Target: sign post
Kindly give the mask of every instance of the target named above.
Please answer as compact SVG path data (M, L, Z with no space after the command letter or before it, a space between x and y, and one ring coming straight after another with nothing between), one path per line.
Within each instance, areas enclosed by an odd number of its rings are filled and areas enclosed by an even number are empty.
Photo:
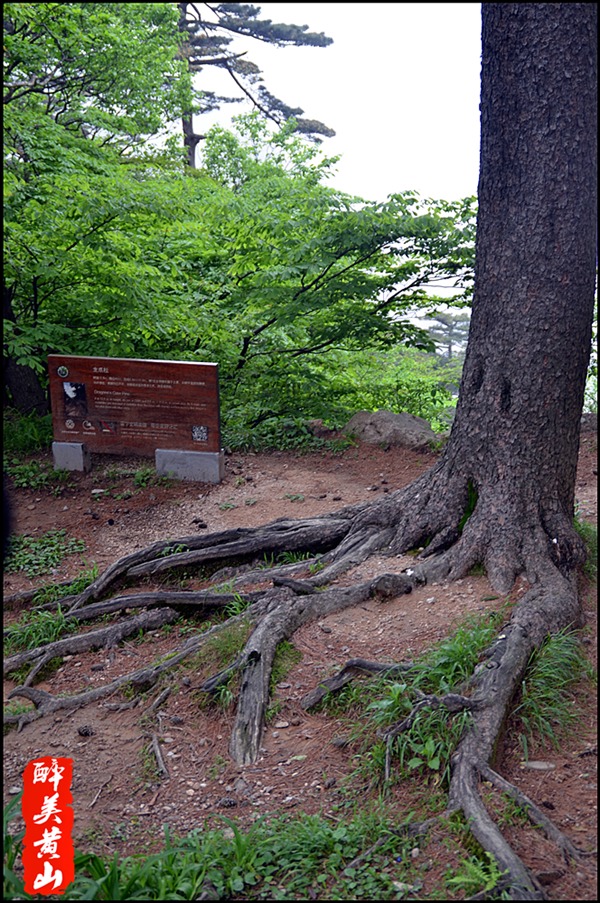
M224 455L221 449L218 368L215 363L195 363L172 361L50 355L48 359L54 440L53 449L55 469L90 470L90 453L154 455L158 473L186 480L220 482L224 474Z

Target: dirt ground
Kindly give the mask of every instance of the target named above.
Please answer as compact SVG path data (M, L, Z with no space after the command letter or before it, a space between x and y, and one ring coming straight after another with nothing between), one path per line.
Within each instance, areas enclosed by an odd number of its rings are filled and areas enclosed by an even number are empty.
M341 819L340 803L349 798L345 778L356 769L356 746L343 744L349 727L343 719L301 709L301 697L354 656L379 661L406 661L439 640L467 613L495 609L506 601L493 592L484 576L470 576L453 584L430 585L384 603L374 600L303 627L292 640L303 656L276 688L280 709L265 731L259 762L243 768L234 766L226 751L235 710L203 709L193 691L201 679L182 667L170 681L172 693L155 718L143 719L159 691L152 692L135 707L117 713L108 707L122 696L72 712L42 718L4 737L4 803L20 789L24 766L36 755L70 756L74 761L74 841L81 850L122 853L155 848L166 823L175 834L217 822L220 814L249 825L258 815L306 812ZM87 551L69 557L51 576L56 582L76 575L95 562L101 570L121 556L156 541L233 527L261 525L281 516L303 517L334 510L404 486L435 462L435 453L379 448L362 444L338 454L231 454L226 457L226 477L220 485L177 483L136 486L134 475L153 463L147 459L94 456L90 474L75 474L58 497L47 491L11 490L14 532L35 536L57 528L85 541ZM579 712L578 727L556 748L539 746L531 750L528 765L510 727L496 763L497 770L535 800L580 849L597 849L597 696L587 683L574 700ZM187 637L186 626L178 624L169 633L159 632L112 649L66 657L58 671L37 686L55 694L80 692L151 662ZM516 851L545 885L549 899L597 900L595 856L567 865L540 832L511 824L506 831ZM582 438L576 493L580 518L597 522L597 434L585 433ZM430 787L413 781L392 787L390 803L400 823L411 810L426 812ZM453 857L434 830L424 851L429 866L423 872L423 897L431 893ZM596 665L597 616L595 586L583 591L587 626L584 639L591 661ZM345 583L405 567L410 559L371 559L342 579ZM146 750L151 732L158 734L170 778L159 780ZM47 576L32 581L21 574L4 574L4 597L47 581ZM5 626L19 616L19 605L5 605ZM524 593L525 583L519 581L510 597ZM5 701L15 683L4 680Z

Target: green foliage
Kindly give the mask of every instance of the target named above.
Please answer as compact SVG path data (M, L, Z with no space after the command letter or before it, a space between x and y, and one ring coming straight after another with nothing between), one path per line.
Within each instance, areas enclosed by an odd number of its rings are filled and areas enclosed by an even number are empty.
M208 889L219 899L231 899L241 895L258 899L322 898L331 899L398 899L392 876L404 873L397 861L407 859L407 845L391 833L388 821L382 816L363 813L344 824L335 825L317 816L286 817L261 821L244 831L233 820L222 818L226 828L194 831L183 838L173 837L166 827L163 851L149 856L130 856L119 861L117 854L109 860L95 854L76 852L74 881L65 892L69 900L197 899ZM14 871L14 862L21 845L21 838L12 838L9 846L5 841L5 900L22 896L22 882ZM361 855L361 863L350 869L345 864ZM7 817L14 817L15 804ZM376 850L371 849L376 841L380 841Z
M72 538L67 538L65 529L51 530L39 537L22 534L16 534L11 537L9 543L9 550L5 564L5 572L13 572L22 571L29 577L35 577L51 571L59 565L68 555L77 553L85 550L85 541Z
M284 640L278 644L272 666L270 682L271 691L272 693L278 683L282 681L296 664L302 660L302 654L291 642Z
M235 593L232 601L229 602L225 608L225 616L228 618L237 616L247 609L251 603L243 598L239 593Z
M313 557L312 553L308 552L293 552L285 551L278 554L278 561L284 564L292 564L301 562Z
M227 627L208 639L201 651L194 658L194 667L201 665L208 671L223 669L232 662L242 650L247 640L250 627L246 621L242 620Z
M171 557L169 556L185 553L189 551L188 546L180 543L165 547L161 553L160 553L159 557Z
M460 891L462 895L470 895L495 891L501 883L504 873L500 871L497 862L490 852L485 852L481 857L473 856L463 860L456 871L452 870L447 873L446 882L449 887L456 892ZM508 893L503 892L494 898L501 899L512 899Z
M11 654L20 650L34 649L55 641L63 635L74 632L78 629L78 621L65 615L59 605L57 611L36 610L24 612L16 623L12 624L5 630L4 637L6 651Z
M519 739L527 760L533 739L551 743L557 749L562 735L577 723L579 716L575 698L569 689L584 677L595 680L595 675L583 653L578 635L573 632L566 630L548 637L543 645L532 653L521 687L521 700L513 713L520 725Z
M50 448L53 435L51 414L41 416L34 413L23 415L6 406L3 413L3 451L5 457L16 454L23 455L30 454Z
M597 580L598 539L598 533L597 526L576 517L574 521L574 525L576 530L585 542L587 550L587 559L584 567L584 571L588 578L593 581Z
M13 458L9 463L5 463L5 472L11 477L14 487L35 490L39 490L43 488L49 488L56 494L60 494L63 486L69 482L70 476L69 471L50 469L49 465L42 464L36 460L21 463L18 458Z
M416 662L416 670L411 680L412 684L423 692L440 694L454 691L470 678L478 662L480 653L494 640L499 625L505 616L505 607L497 611L468 616L457 628L454 633L426 652Z
M13 834L9 829L9 824L21 811L22 792L10 800L3 810L3 857L4 867L3 896L5 900L20 899L25 899L23 878L15 871L16 860L21 855L23 839L25 834L24 830Z
M55 602L64 597L79 594L97 578L98 574L98 566L95 564L81 573L81 575L68 583L64 585L49 583L39 588L32 600L32 606L41 606L51 602Z
M462 365L460 361L445 362L432 354L427 354L414 349L398 348L391 351L374 350L340 356L340 372L333 372L340 401L344 403L345 415L361 410L373 410L383 409L398 413L405 412L422 417L431 423L433 429L440 432L448 429L456 403Z
M383 353L406 346L434 349L426 331L414 325L410 311L432 303L423 287L449 277L459 293L466 289L473 248L474 213L472 199L453 204L421 200L412 192L392 196L385 204L362 203L323 185L333 163L300 138L292 124L273 134L255 117L239 117L235 133L214 128L205 142L204 170L183 175L176 156L143 154L138 144L125 158L116 151L121 137L104 122L102 136L85 137L48 115L36 127L36 179L29 178L30 161L19 149L23 143L20 125L9 145L5 219L7 297L6 354L44 377L47 352L219 361L224 438L229 447L319 447L304 421L317 416L339 425L352 413L358 390L346 391L343 377L354 358L369 349ZM394 400L403 409L420 399L419 413L426 413L422 384ZM100 14L104 6L116 41L121 4L96 4ZM135 4L140 8L134 40L139 40L152 8L166 4ZM91 115L78 104L75 122ZM51 52L43 42L37 56ZM93 16L87 28L101 27ZM160 59L153 77L160 78Z
M359 757L359 771L378 783L381 779L386 761L386 743L372 740L375 730L382 731L408 717L422 693L439 695L460 691L461 685L472 673L481 652L494 639L503 611L465 618L453 634L426 652L414 662L414 667L404 675L403 681L390 683L384 677L351 689L345 688L337 701L332 695L330 704L338 712L342 706L350 709L353 723L359 725L358 732L353 728L356 739L362 736L364 748ZM471 719L468 710L451 714L442 706L438 708L424 708L418 711L411 726L392 740L391 757L398 778L407 778L416 773L431 777L435 785L447 786L450 778L450 758Z

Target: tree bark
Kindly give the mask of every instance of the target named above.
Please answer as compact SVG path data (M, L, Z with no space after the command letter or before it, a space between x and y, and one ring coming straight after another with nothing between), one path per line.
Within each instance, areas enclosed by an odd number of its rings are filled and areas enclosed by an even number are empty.
M504 594L522 572L531 584L465 690L416 703L470 709L472 720L453 756L447 811L462 810L476 839L493 855L504 875L502 887L512 899L544 899L544 890L517 857L484 806L477 787L482 776L507 789L489 765L532 651L550 634L581 625L582 615L575 572L585 557L584 546L573 526L575 478L584 387L591 343L596 261L596 4L483 4L481 147L475 291L468 346L457 412L448 444L438 463L411 485L371 504L364 503L304 522L281 519L256 530L242 529L174 541L188 551L165 556L173 539L120 559L79 596L64 600L70 614L99 599L119 583L180 568L235 560L252 568L260 552L318 551L323 569L299 581L296 569L272 573L274 587L260 592L244 615L255 628L241 656L230 666L242 670L240 699L229 751L239 765L257 760L276 645L304 623L370 596L397 596L419 583L462 577L476 562L483 562L492 585ZM209 636L209 630L169 659L77 696L58 699L31 687L17 687L11 695L33 700L37 711L7 718L22 725L41 715L89 703L127 683L145 687L193 652ZM396 554L424 545L421 555L403 574L385 574L367 584L327 588L338 576L376 552ZM567 856L580 855L573 845L548 823L544 828ZM368 664L367 670L410 670L410 664ZM332 691L346 683L347 670L324 686ZM225 670L206 683L207 691L219 685ZM245 575L237 573L228 591L243 584ZM211 629L225 630L240 615ZM321 690L309 695L307 703L321 699ZM409 729L410 717L393 730ZM513 798L520 799L518 788L508 787Z
M596 265L596 195L597 64L595 4L483 4L480 174L474 297L468 345L456 415L445 453L434 469L400 496L386 500L380 510L373 509L372 522L397 524L392 547L397 552L427 544L424 556L436 556L425 570L427 577L459 577L481 561L494 588L508 592L518 574L524 573L533 584L554 568L567 575L583 559L582 543L573 528L575 478L586 374L591 347ZM477 498L474 512L468 509L469 495Z

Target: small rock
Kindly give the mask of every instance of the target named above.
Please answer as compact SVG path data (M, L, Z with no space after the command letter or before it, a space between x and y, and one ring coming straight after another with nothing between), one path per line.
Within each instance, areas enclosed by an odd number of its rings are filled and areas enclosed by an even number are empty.
M275 723L274 727L277 729L281 729L288 728L289 726L289 722L285 721L280 721Z
M420 856L421 850L417 847L416 847L411 850L411 854L410 854L412 859L416 859Z
M557 870L551 871L542 872L538 873L536 877L541 884L546 886L551 884L560 879L565 874L564 870L558 869Z
M93 736L95 734L95 730L89 725L83 725L78 728L78 734L83 737Z
M232 808L237 807L238 804L236 800L230 797L223 797L218 801L216 805L223 808Z
M102 663L100 663L92 665L90 670L95 672L104 670L106 666Z
M19 786L14 785L14 786L9 787L8 790L9 795L16 795L20 793L22 788Z
M327 634L331 634L333 629L328 626L323 624L319 624L321 631Z

